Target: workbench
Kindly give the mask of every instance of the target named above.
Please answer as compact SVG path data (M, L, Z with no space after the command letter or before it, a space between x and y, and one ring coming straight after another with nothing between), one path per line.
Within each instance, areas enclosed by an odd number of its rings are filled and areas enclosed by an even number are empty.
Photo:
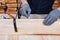
M57 20L56 22L49 26L43 24L43 20L45 19L16 19L16 23L18 32L15 32L13 23L13 19L0 19L0 40L2 39L3 40L48 40L46 39L51 40L60 40L60 20Z

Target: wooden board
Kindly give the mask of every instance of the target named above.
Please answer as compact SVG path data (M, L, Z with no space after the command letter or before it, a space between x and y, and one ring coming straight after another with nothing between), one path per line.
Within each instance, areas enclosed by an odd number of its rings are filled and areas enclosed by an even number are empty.
M60 36L42 36L30 35L0 35L0 40L48 40L46 39L51 40L60 40Z
M46 39L51 40L60 40L60 34L59 36L60 32L60 20L56 21L53 25L49 26L43 25L43 23L42 23L44 19L18 19L16 20L17 24L18 32L16 32L14 31L13 20L11 19L0 19L0 40L48 40ZM34 35L35 34L37 35ZM44 36L44 34L45 34L45 35ZM46 35L47 34L49 35ZM53 35L50 35L51 34ZM55 34L57 35L54 35Z
M17 8L17 4L16 0L0 0L0 14L4 13L4 11L3 7L5 7L5 2L7 6L8 7L6 13L11 14L16 14L17 10L16 12ZM21 7L21 2L22 1L18 0L18 7ZM2 6L1 4L2 2Z
M42 23L43 21L43 19L18 19L16 20L17 24L18 32L16 32L14 31L13 20L11 19L1 19L0 22L0 31L1 33L0 34L16 34L21 35L19 34L23 35L27 34L28 35L32 35L36 34L37 36L37 34L41 35L39 34L43 35L41 34L46 35L44 34L53 35L57 35L58 34L59 36L60 32L60 20L56 21L55 23L50 26L47 26Z

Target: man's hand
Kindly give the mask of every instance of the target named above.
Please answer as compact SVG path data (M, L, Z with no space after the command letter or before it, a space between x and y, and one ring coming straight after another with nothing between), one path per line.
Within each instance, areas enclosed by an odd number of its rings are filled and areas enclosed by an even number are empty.
M20 10L21 15L26 17L27 19L30 15L31 11L29 4L27 3L28 4L24 4Z
M51 11L48 16L47 16L43 22L45 25L50 25L56 21L57 21L58 17L59 19L60 14L60 10L56 9L52 11Z

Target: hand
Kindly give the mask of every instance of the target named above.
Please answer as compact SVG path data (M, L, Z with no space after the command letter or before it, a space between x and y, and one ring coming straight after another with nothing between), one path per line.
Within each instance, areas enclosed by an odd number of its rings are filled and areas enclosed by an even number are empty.
M43 22L45 25L50 25L54 23L56 20L57 22L57 20L60 16L60 11L58 9L54 9L56 10L51 11L48 16L47 16Z
M27 3L28 4L24 4L20 10L21 15L26 17L27 19L30 15L31 11L29 4Z

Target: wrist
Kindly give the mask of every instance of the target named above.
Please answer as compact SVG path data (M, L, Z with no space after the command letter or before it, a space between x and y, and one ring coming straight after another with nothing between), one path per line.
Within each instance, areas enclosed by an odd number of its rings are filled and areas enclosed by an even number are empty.
M24 5L28 5L28 3L25 3L20 6L23 7Z
M57 8L60 12L60 7L58 8Z
M60 13L60 7L56 9L59 11ZM60 19L60 16L59 17Z
M27 0L21 0L22 4L22 6L26 4L28 4Z

